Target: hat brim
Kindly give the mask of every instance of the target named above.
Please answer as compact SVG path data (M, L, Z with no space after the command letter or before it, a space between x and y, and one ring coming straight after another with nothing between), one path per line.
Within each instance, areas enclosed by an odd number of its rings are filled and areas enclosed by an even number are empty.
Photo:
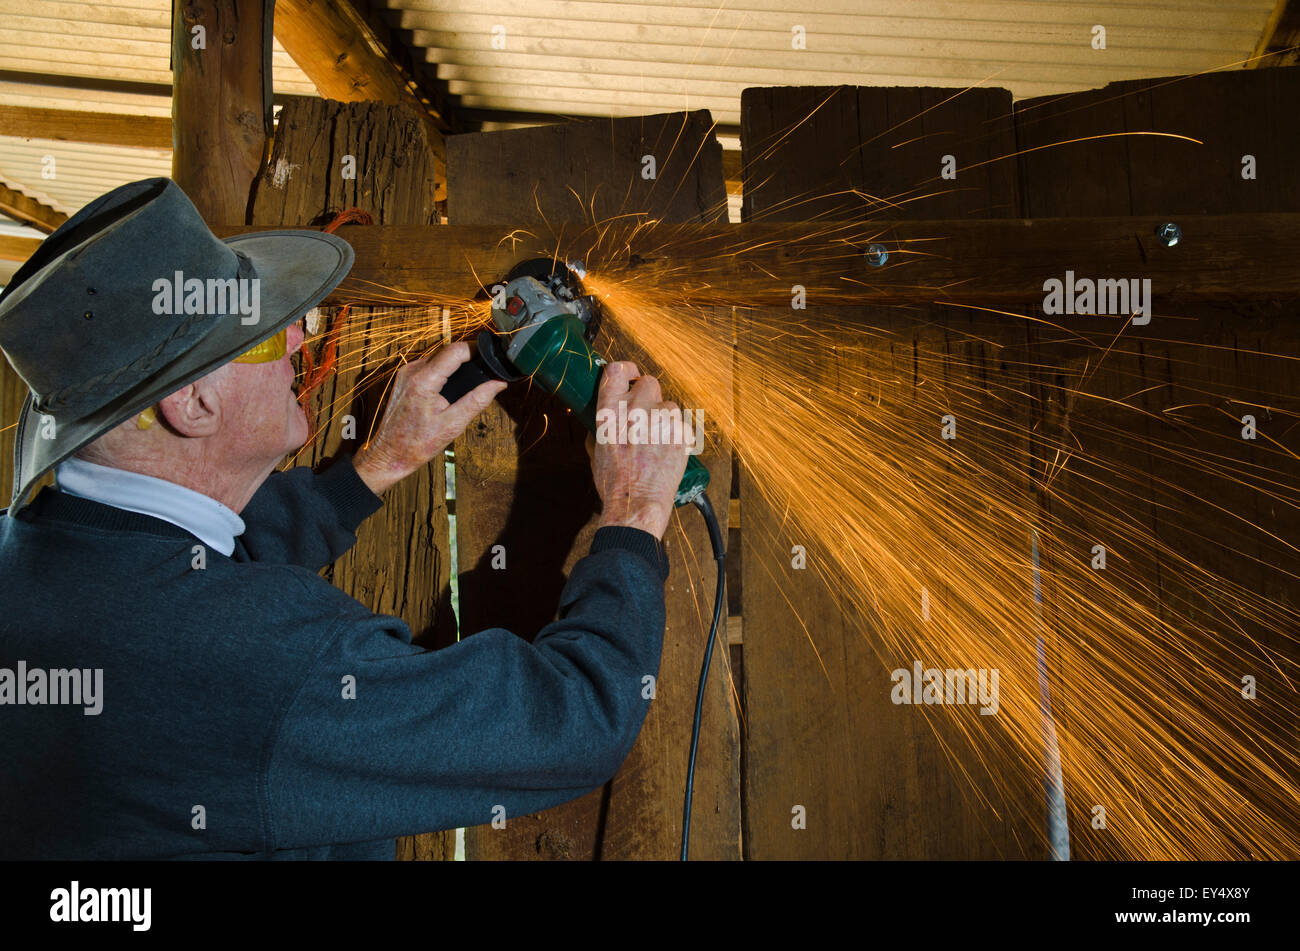
M250 257L259 280L259 320L253 325L234 318L217 321L211 332L161 371L83 419L57 421L51 438L29 392L20 414L15 437L13 491L8 514L14 515L36 482L50 469L100 436L179 389L213 371L294 322L328 295L344 278L355 260L352 246L334 234L302 230L251 232L226 238L223 243Z

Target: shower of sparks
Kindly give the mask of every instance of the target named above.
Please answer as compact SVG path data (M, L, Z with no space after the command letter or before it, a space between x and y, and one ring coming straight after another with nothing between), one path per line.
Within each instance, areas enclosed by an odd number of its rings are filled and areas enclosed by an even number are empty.
M1284 442L1295 420L1248 445L1238 437L1242 413L1283 418L1294 398L1189 372L1177 405L1159 405L1122 318L1093 318L1095 329L1064 328L1037 316L1000 311L870 308L870 288L841 281L829 308L811 298L808 310L732 309L698 275L746 265L746 248L666 246L650 280L628 248L654 232L659 222L635 213L590 222L579 238L552 229L556 255L578 251L589 269L585 284L616 329L610 355L651 354L667 394L684 408L704 411L711 451L733 451L768 517L745 518L747 584L778 584L796 616L809 583L786 568L794 544L807 548L807 564L884 667L984 668L999 671L999 711L985 718L974 704L918 707L929 723L944 718L945 752L990 810L1018 810L1025 826L1041 827L1044 803L1011 790L1041 789L1044 754L1035 638L1044 635L1071 826L1086 829L1102 805L1111 834L1091 837L1092 855L1114 858L1296 858L1300 768L1297 752L1296 541L1269 526L1293 524L1300 501L1295 451ZM467 300L373 312L344 333L338 371L350 381L319 409L327 420L347 411L355 392L384 380L390 367L470 334L489 319L486 302ZM874 231L871 223L826 221L821 250L807 250L803 264L823 266L859 253ZM868 215L938 194L942 185L930 180L896 196L855 195ZM1161 520L1225 555L1210 563L1160 537ZM1277 572L1272 598L1242 584L1256 564ZM1034 607L1031 540L1036 535L1041 558L1042 607ZM819 631L802 623L798 635L821 662ZM1243 357L1294 364L1298 357L1237 350ZM1242 698L1245 675L1259 679L1261 699ZM957 439L941 439L941 417L956 419ZM1189 513L1209 511L1215 520L1198 533ZM1093 568L1095 545L1106 548L1106 569ZM1145 334L1140 345L1188 344Z
M1149 504L1171 519L1200 508L1225 479L1273 506L1295 510L1300 498L1294 479L1269 467L1288 460L1285 450L1260 447L1252 465L1233 452L1239 422L1197 429L1196 449L1164 441L1141 409L1078 386L1096 368L1037 365L1026 352L990 354L985 339L918 325L898 309L856 320L832 312L746 312L733 351L730 318L631 284L604 279L592 264L588 284L639 348L653 355L677 403L704 411L717 441L730 446L775 519L745 518L745 538L798 612L801 585L788 565L792 545L805 545L809 562L889 670L922 658L926 666L1000 671L999 735L970 706L931 707L926 715L951 718L966 744L952 755L980 789L1030 788L1042 770L1030 537L1037 529L1044 556L1045 619L1066 788L1075 822L1090 822L1097 804L1121 833L1097 841L1115 858L1294 857L1297 793L1294 610L1207 570L1152 532ZM1222 509L1215 538L1245 564L1257 560L1255 535L1269 536L1295 567L1295 546L1239 511ZM1135 449L1185 474L1179 481L1149 486L1147 472L1126 462ZM1046 432L1030 411L1041 399L1071 409ZM1244 673L1271 683L1267 704L1241 697ZM1102 543L1110 554L1106 570L1092 569L1092 545ZM940 418L953 414L959 438L940 439ZM1018 803L1036 825L1041 802ZM995 382L982 373L989 355L1001 374ZM1089 417L1097 408L1123 409L1122 416ZM1161 590L1143 590L1159 565ZM804 630L811 649L817 650L817 630ZM1277 655L1265 645L1293 645Z
M380 388L381 403L392 383L392 371L406 362L428 356L449 341L465 339L490 321L489 302L476 300L443 301L435 305L361 309L363 315L351 321L338 338L338 357L335 369L336 380L348 380L345 386L323 387L313 399L319 403L314 412L308 409L308 417L325 422L319 428L313 427L313 437L352 411L352 404L358 395L373 386ZM304 342L304 347L311 347L324 340L328 331L324 329ZM310 439L290 461L300 465L302 456L311 451L313 443ZM337 319L330 308L329 320Z

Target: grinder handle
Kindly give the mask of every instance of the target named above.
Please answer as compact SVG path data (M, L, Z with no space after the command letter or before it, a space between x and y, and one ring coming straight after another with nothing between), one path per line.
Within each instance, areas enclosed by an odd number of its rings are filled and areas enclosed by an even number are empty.
M485 382L502 380L510 383L523 378L511 362L498 338L489 329L483 329L470 344L471 359L457 368L448 379L440 393L450 403L454 403L470 391Z
M454 403L483 383L500 379L478 359L477 348L471 343L471 348L474 352L470 360L458 367L447 380L441 391L441 395L450 403Z

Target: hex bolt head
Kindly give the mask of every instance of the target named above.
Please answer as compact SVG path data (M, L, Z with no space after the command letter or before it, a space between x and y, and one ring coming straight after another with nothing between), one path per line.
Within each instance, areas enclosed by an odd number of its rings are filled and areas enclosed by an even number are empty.
M1167 247L1172 247L1178 244L1182 236L1182 232L1178 225L1172 222L1166 222L1157 226L1155 233L1161 242Z
M871 266L876 268L883 267L888 260L889 256L888 250L882 244L870 244L865 252L865 256L867 263Z

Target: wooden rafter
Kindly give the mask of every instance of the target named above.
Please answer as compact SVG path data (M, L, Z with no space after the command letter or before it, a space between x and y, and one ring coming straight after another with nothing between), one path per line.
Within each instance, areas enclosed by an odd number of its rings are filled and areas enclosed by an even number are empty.
M1260 40L1251 58L1245 65L1249 68L1300 65L1300 3L1295 0L1277 0L1276 5L1266 24Z
M404 104L414 109L424 122L435 160L434 168L439 198L445 197L445 147L443 133L451 129L443 99L424 77L413 70L411 57L402 55L402 47L379 21L369 19L363 6L344 0L278 0L275 12L275 36L324 97L341 101L376 101L391 104Z
M446 133L465 131L460 126L458 109L454 105L459 99L448 92L446 82L438 77L436 65L426 58L426 51L413 43L409 31L400 30L389 24L389 7L374 0L349 0L402 74L409 78L414 93L421 99L433 121Z
M0 212L12 218L26 223L48 234L53 232L66 220L68 216L0 182Z
M170 117L148 116L0 105L0 126L5 135L116 146L157 149L172 149L172 126Z
M24 262L34 253L41 243L41 239L19 237L0 234L0 261Z

